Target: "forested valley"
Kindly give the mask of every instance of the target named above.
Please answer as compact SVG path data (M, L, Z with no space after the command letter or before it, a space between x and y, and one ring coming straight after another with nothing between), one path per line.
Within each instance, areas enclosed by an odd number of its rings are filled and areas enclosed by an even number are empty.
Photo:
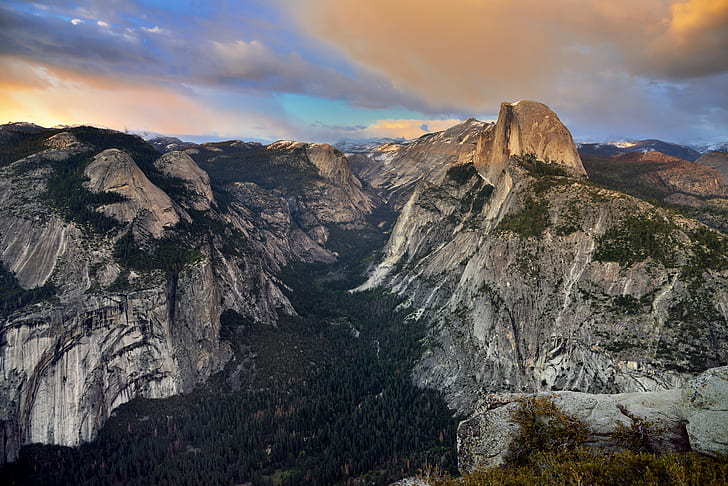
M188 395L159 400L135 399L117 409L94 441L75 448L44 445L25 446L19 460L0 471L2 484L73 485L190 485L385 484L430 467L454 472L457 465L455 435L457 420L436 392L415 387L409 376L425 330L417 321L406 318L410 312L400 297L384 292L348 293L358 282L363 251L352 251L353 256L333 264L300 264L285 270L282 276L299 317L281 317L277 324L251 322L231 310L221 317L221 338L230 342L235 354L224 370ZM356 246L357 237L347 243Z

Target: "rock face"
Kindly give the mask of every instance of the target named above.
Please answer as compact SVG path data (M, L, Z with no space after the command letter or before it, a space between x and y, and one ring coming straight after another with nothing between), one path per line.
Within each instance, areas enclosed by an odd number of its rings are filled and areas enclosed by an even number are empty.
M166 177L181 179L189 195L185 198L184 205L190 208L200 211L204 211L209 210L214 202L214 198L208 174L199 167L190 156L183 152L175 151L165 153L162 157L156 160L154 166L162 172Z
M474 162L477 169L493 184L498 180L511 156L523 156L531 153L539 160L560 165L566 168L574 175L582 176L586 174L570 132L546 105L532 101L521 101L514 103L502 103L497 123L490 129L481 134L476 150Z
M358 175L375 189L393 207L399 209L404 205L414 189L417 182L421 180L432 182L438 182L442 180L448 167L456 163L466 163L472 159L480 134L485 127L493 125L471 118L444 131L428 134L409 142L392 142L374 147L366 147L353 154L352 163Z
M665 211L636 198L587 184L574 147L557 117L551 113L542 123L531 117L546 115L544 105L523 102L503 105L497 125L483 131L472 164L457 164L448 169L442 183L421 182L403 209L389 239L382 260L362 288L385 286L408 298L416 310L411 317L429 330L425 351L414 372L416 382L442 390L451 406L468 413L485 392L504 391L572 390L593 393L612 393L671 389L684 383L692 374L728 362L728 257L725 237L694 220ZM529 155L533 149L552 162L539 161ZM528 132L544 127L548 130L541 135Z
M714 456L728 453L728 366L709 370L689 382L682 392L682 402L692 449L698 452Z
M190 268L180 277L179 292L174 296L165 285L132 293L80 296L61 306L46 305L11 316L3 324L3 345L1 355L3 383L0 389L1 416L4 432L2 458L12 460L22 444L38 442L72 446L95 438L97 431L114 408L137 396L159 398L189 391L221 366L228 357L229 348L219 342L219 300L209 264L203 263Z
M99 210L123 223L130 223L140 217L142 227L155 238L159 238L166 228L173 226L179 222L180 217L171 198L163 191L152 183L129 155L118 149L109 149L99 153L83 172L89 179L85 187L95 193L110 192L121 196L127 200L102 206Z
M656 452L669 451L694 451L715 456L728 452L726 433L728 422L726 386L728 382L728 366L709 370L688 382L683 390L676 390L608 395L571 392L559 392L541 393L536 396L546 397L566 414L576 417L590 432L585 446L605 450L620 450L623 446L615 436L615 432L639 425L647 435L646 445ZM511 445L520 433L520 426L512 420L512 414L520 405L523 394L494 394L483 401L472 415L458 425L458 454L460 472L466 473L503 464Z
M728 183L728 152L711 152L703 155L696 160L695 159L696 164L700 164L716 170L721 174L725 183Z
M313 144L298 142L277 142L266 147L273 157L289 157L299 151L303 151L307 160L312 164L321 180L311 179L304 191L296 194L295 205L300 205L308 209L307 213L315 216L317 221L308 223L312 225L325 225L332 222L337 223L361 224L366 214L370 213L376 204L373 196L364 192L361 182L354 175L344 155L329 144Z
M36 127L9 132L7 144L31 135L36 145L29 156L0 167L0 256L4 269L13 273L21 289L55 288L55 296L9 310L0 316L0 459L13 460L24 443L39 442L72 446L93 439L113 409L137 396L158 398L187 392L222 367L231 356L230 345L220 339L220 315L228 308L261 325L274 324L280 315L296 314L274 273L293 261L332 261L335 257L323 237L317 241L308 235L316 232L302 221L313 221L327 232L362 224L373 203L340 154L327 147L265 149L258 144L239 144L234 150L274 151L280 157L256 160L257 172L278 179L281 171L298 171L300 166L314 174L320 200L295 194L288 179L264 188L238 172L235 180L226 180L216 187L225 201L215 200L210 179L188 153L172 152L150 161L155 152L136 137L84 127L58 131ZM73 169L62 173L86 175L63 182L87 199L88 220L47 199L48 179L65 165ZM113 218L111 230L94 230L93 219L102 213ZM189 150L224 155L225 149L208 150L203 147ZM342 211L335 205L348 200Z
M267 146L232 141L201 145L187 152L210 176L213 182L233 194L254 196L254 199L236 200L240 207L245 206L252 210L276 201L284 203L293 223L293 232L303 231L318 247L317 253L328 253L326 246L329 240L332 228L361 229L369 226L367 219L375 206L381 201L371 190L367 190L352 172L347 160L343 154L329 145L286 141L280 141ZM303 242L304 246L310 246L310 242Z

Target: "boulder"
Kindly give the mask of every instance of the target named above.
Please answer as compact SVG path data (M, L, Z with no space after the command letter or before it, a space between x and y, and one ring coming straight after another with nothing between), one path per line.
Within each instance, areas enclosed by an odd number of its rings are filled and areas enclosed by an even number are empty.
M502 465L513 443L520 435L520 427L513 419L512 415L524 397L546 397L565 413L576 418L587 427L590 436L584 445L606 451L616 451L624 448L626 444L618 438L619 433L631 430L646 432L645 448L657 452L674 451L678 452L693 451L712 456L728 453L728 366L708 370L690 381L686 388L663 391L614 394L592 394L566 391L532 394L494 394L487 397L470 417L458 425L458 454L459 468L462 473Z
M691 447L694 451L713 456L728 453L728 366L710 369L689 382L682 392L682 404L687 424L687 432L690 438Z

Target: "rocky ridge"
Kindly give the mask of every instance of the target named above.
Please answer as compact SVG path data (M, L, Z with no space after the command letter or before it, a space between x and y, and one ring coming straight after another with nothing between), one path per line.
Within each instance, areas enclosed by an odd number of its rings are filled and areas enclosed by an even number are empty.
M446 130L424 135L416 140L405 142L390 142L374 147L369 146L347 154L357 175L374 188L393 208L400 209L410 196L419 180L438 182L443 179L446 169L455 163L465 163L471 160L477 144L479 134L483 128L492 124L471 118Z
M225 309L236 311L251 322L274 324L279 315L295 313L274 273L292 261L330 261L335 258L324 237L315 242L303 228L305 219L315 220L328 231L349 225L364 225L373 205L341 156L324 147L311 147L314 167L306 155L294 150L278 163L280 167L307 166L326 173L315 180L320 193L339 195L335 199L295 204L285 193L285 182L261 187L244 170L222 184L212 181L187 152L158 153L136 137L87 127L47 130L40 127L20 131L4 127L9 133L2 153L19 153L18 159L0 165L0 259L22 292L29 295L43 288L50 296L5 312L0 330L0 369L3 379L0 389L0 427L4 431L0 456L5 461L14 459L22 445L32 442L73 445L93 439L113 409L136 396L159 398L187 392L221 368L233 356L228 343L220 340L220 316ZM277 175L263 160L258 169ZM78 195L68 199L66 189ZM340 203L345 196L350 205Z
M442 183L420 182L402 211L379 263L362 289L383 285L408 298L417 311L411 317L430 329L426 349L414 373L416 382L442 390L452 407L469 413L484 391L574 390L596 394L674 389L695 373L728 360L728 295L726 238L692 219L682 217L625 194L592 185L584 179L584 170L567 129L543 104L531 102L503 105L497 124L482 130L472 164L456 164L448 169Z
M701 155L701 152L692 147L651 139L647 140L604 143L581 143L577 145L579 152L584 156L611 156L628 153L646 153L657 152L693 162Z
M712 152L704 154L695 161L696 164L700 164L716 170L722 175L724 181L728 183L728 152Z
M590 178L594 181L607 187L642 198L658 201L723 232L728 231L728 219L725 214L728 207L728 185L719 170L696 162L692 162L659 152L631 152L608 156L583 155L583 162Z

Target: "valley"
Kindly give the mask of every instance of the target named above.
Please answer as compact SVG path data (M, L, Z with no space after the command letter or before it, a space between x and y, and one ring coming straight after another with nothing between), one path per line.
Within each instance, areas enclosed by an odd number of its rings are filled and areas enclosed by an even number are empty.
M387 484L429 468L456 474L502 464L503 453L490 451L492 410L505 415L522 396L546 396L578 416L582 400L602 402L611 421L647 413L640 403L657 393L671 393L670 412L653 412L680 422L681 441L663 441L652 452L697 451L712 457L725 453L725 435L711 435L704 415L717 424L728 423L720 404L727 391L719 386L728 362L728 192L719 158L659 142L635 146L656 151L619 151L577 146L557 115L540 102L502 103L497 122L470 120L414 140L346 147L346 154L327 144L281 141L267 145L237 141L191 144L168 138L149 143L133 135L90 127L53 128L16 123L0 127L0 240L2 296L0 419L4 484ZM715 373L716 397L703 401L677 397L705 374ZM618 406L602 396L635 395ZM660 152L668 149L698 162Z

